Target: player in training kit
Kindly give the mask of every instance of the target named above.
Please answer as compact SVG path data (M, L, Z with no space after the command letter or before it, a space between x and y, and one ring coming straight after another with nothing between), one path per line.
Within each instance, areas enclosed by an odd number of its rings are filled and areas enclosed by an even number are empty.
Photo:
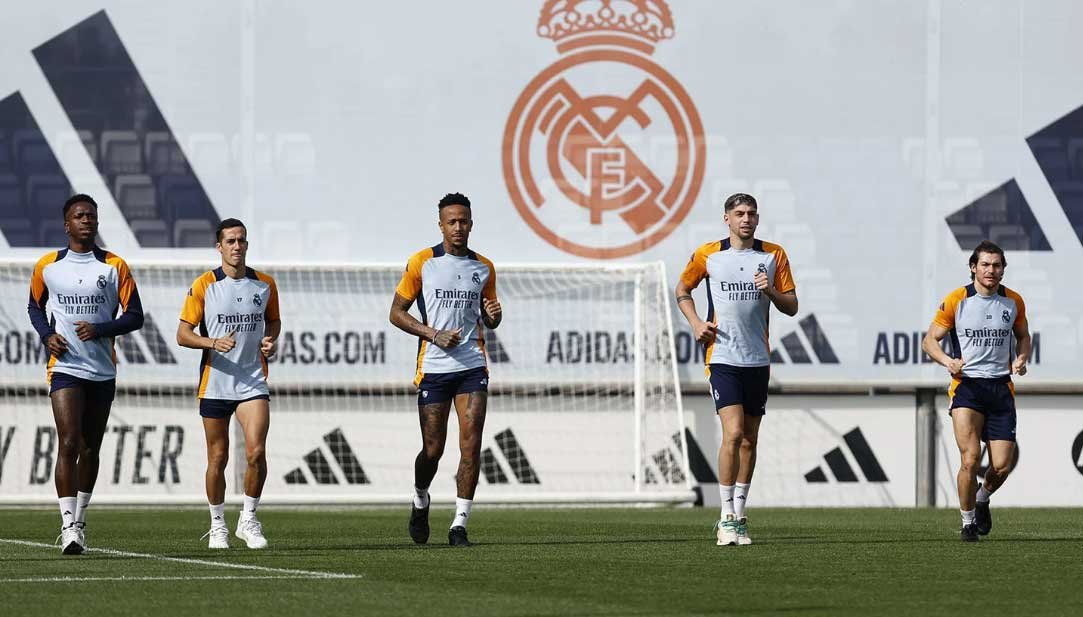
M135 283L127 265L121 258L96 246L98 223L97 203L87 195L77 194L67 200L63 207L64 229L69 238L68 248L48 253L37 262L32 273L28 310L31 321L48 353L47 379L59 444L55 469L55 482L62 519L60 541L63 554L81 554L86 549L85 520L99 468L99 453L115 393L116 366L114 352L114 338L143 327L143 313Z
M256 512L267 475L265 446L269 423L269 391L267 383L267 359L274 355L281 326L277 286L271 277L246 266L248 244L245 225L237 219L225 219L218 225L216 247L221 256L221 266L203 274L193 282L185 300L177 333L177 342L185 347L203 350L198 388L199 408L203 421L207 445L206 489L211 516L208 547L213 549L228 548L229 531L225 519L225 468L228 460L230 415L235 414L244 432L247 466L244 481L244 501L235 534L254 550L268 545Z
M747 528L746 503L756 461L757 438L767 399L770 370L770 352L768 344L769 309L772 304L780 311L791 316L797 314L798 302L787 256L781 246L754 238L759 219L757 201L750 195L738 193L729 197L724 204L724 220L729 230L728 238L701 246L694 252L675 289L678 306L686 318L697 341L706 346L707 374L723 432L719 455L719 475L722 510L716 533L718 545L751 545ZM703 279L707 281L707 320L699 318L691 293Z
M1025 375L1032 347L1024 301L1018 293L1001 285L1006 263L1003 250L992 242L983 241L974 250L969 260L972 282L951 292L942 302L923 341L923 349L933 360L947 368L953 378L949 390L949 411L962 462L957 477L962 526L960 533L963 541L974 542L991 531L992 523L989 503L991 494L1001 486L1009 473L1016 441L1016 414L1012 374ZM980 487L977 478L982 440L987 442L990 463ZM950 335L952 355L943 352L939 342Z
M459 423L460 460L456 477L457 490L456 511L447 536L452 546L470 546L466 528L479 476L481 442L487 407L488 375L483 333L484 328L496 328L502 320L501 306L496 295L496 277L493 262L467 248L472 225L470 201L463 195L454 192L441 199L438 206L442 243L412 255L395 293L389 317L393 325L419 338L417 368L414 383L418 390L418 405L423 445L415 460L415 492L408 529L412 539L419 544L427 543L429 535L429 488L444 450L449 413L453 400ZM420 322L407 312L416 300L422 318Z

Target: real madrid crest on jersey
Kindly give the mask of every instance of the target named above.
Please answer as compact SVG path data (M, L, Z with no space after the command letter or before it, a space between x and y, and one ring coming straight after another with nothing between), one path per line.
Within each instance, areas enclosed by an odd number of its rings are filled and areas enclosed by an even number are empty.
M503 145L503 171L510 196L521 216L539 236L562 251L589 258L617 258L640 253L668 236L688 214L698 194L705 170L704 130L694 103L679 82L651 58L657 43L675 36L674 23L668 4L661 0L546 0L537 27L537 35L553 40L561 57L532 80L515 103L506 126Z
M99 289L104 289L107 285L107 281L105 275L99 275L96 284Z

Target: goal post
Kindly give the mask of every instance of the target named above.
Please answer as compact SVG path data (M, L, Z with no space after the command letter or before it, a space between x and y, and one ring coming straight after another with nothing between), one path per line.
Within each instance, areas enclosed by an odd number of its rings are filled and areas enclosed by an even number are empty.
M674 343L670 294L663 264L497 264L497 288L505 322L484 336L491 380L476 499L491 503L684 503L694 501ZM390 325L388 313L402 264L251 264L277 280L283 324L278 353L269 364L272 418L267 447L269 475L264 492L266 503L400 503L412 493L414 459L421 446L414 379L418 341ZM194 393L201 352L179 347L174 340L178 314L191 281L217 263L131 261L145 313L143 329L115 340L119 389L103 445L95 500L104 503L202 502L205 449ZM33 261L0 262L0 285L5 299L0 320L0 503L52 502L56 436L44 381L46 354L28 320L25 307ZM452 502L459 459L457 422L452 411L444 456L431 490L436 502ZM233 444L227 493L236 499L244 465L242 449Z

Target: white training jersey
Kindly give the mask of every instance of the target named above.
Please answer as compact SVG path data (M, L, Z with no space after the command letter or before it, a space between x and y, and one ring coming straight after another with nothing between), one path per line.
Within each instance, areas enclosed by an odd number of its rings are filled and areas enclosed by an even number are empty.
M260 348L267 322L280 320L278 293L275 281L267 275L246 267L245 277L232 279L219 267L200 276L193 283L184 302L180 320L198 327L202 337L221 338L233 333L236 344L233 349L225 353L212 350L203 350L197 395L201 399L242 400L269 393L267 382L268 366Z
M451 349L444 349L427 341L419 340L415 386L428 373L450 373L486 366L484 327L481 321L481 298L496 300L496 280L495 267L490 260L472 251L462 257L446 254L442 243L421 251L410 257L403 276L396 290L397 294L411 301L416 300L423 323L438 330L462 330L460 344Z

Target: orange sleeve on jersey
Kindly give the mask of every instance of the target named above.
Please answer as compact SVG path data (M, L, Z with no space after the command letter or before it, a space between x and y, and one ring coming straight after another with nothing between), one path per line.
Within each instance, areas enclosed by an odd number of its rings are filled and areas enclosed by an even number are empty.
M41 309L45 309L45 304L44 300L47 290L43 272L47 265L56 261L57 253L54 251L44 256L36 263L32 273L30 284L30 297Z
M966 297L966 288L964 287L955 290L948 294L939 306L933 321L936 324L944 328L950 329L954 327L955 323L955 315L959 302Z
M720 242L716 242L706 244L698 248L692 255L689 261L681 275L680 279L685 285L691 289L696 288L699 284L707 275L707 270L706 265L708 256L720 249Z
M420 293L422 286L422 269L424 262L431 258L433 253L431 248L418 252L409 258L404 274L396 289L396 293L404 298L413 301Z
M1020 294L1012 290L1008 289L1006 291L1008 297L1014 300L1016 304L1017 310L1016 318L1013 324L1013 327L1022 325L1026 320L1026 313L1025 304Z
M197 325L203 320L205 307L204 308L205 293L208 286L215 280L213 272L209 271L197 278L192 284L185 299L180 316L180 320L193 325Z
M776 260L773 286L775 290L781 293L787 293L796 289L787 255L783 248L779 245L765 242L765 249L775 255Z
M118 274L118 298L122 311L126 311L132 297L136 292L136 286L134 278L131 274L129 267L123 259L111 253L106 253L106 263L116 269Z
M495 267L492 261L484 257L479 255L479 260L486 264L489 269L489 277L482 291L483 298L491 300L496 300L497 296L496 291L496 276Z
M266 309L265 310L265 321L280 321L279 299L277 290L277 286L273 278L260 272L257 272L257 278L269 285L269 295Z

